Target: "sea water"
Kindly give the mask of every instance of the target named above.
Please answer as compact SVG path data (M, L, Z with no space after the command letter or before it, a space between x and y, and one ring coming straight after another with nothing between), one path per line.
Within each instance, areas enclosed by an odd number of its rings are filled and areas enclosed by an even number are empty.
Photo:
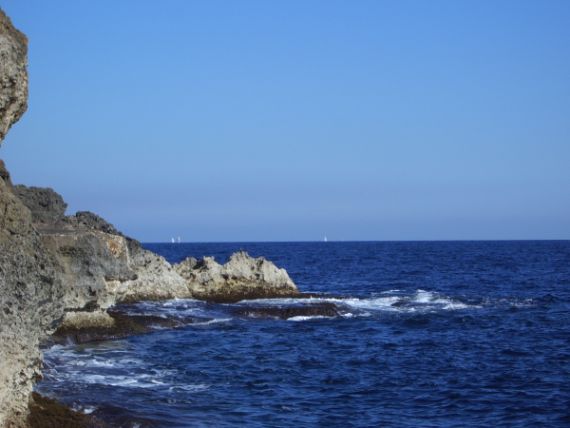
M264 256L286 269L301 291L325 293L315 299L269 299L231 304L211 304L194 300L174 300L124 306L125 312L172 317L193 317L196 322L175 330L164 329L126 339L75 346L54 346L45 350L44 378L37 390L120 427L315 427L549 427L570 425L570 241L520 241L516 242L372 242L185 244L145 244L174 263L190 256L214 255L222 263L233 252L243 248L254 256ZM317 302L333 302L340 312L336 317L297 316L287 320L236 315L239 305L305 305Z

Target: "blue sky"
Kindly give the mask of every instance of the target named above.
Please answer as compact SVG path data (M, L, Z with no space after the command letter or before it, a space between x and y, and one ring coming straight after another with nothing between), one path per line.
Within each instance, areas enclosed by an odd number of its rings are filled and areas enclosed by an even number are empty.
M143 241L166 241L178 234L186 241L320 240L326 233L330 240L517 239L569 239L570 231L570 1L299 1L157 1L0 0L0 4L30 40L30 108L8 135L0 152L17 183L53 187L65 197L71 211L90 210L101 214L123 231Z

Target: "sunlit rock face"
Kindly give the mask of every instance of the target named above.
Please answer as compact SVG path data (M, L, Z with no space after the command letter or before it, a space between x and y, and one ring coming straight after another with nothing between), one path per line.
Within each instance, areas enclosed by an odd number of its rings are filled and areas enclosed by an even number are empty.
M0 145L6 134L10 128L23 114L27 108L28 85L27 66L27 38L20 32L14 28L9 18L0 9Z
M256 258L250 256L245 252L241 251L233 254L228 262L223 265L216 262L213 257L206 257L201 260L189 258L174 266L177 272L187 280L189 289L194 298L219 302L233 302L246 299L285 297L291 297L299 295L298 289L285 270L279 268L274 264L262 257Z

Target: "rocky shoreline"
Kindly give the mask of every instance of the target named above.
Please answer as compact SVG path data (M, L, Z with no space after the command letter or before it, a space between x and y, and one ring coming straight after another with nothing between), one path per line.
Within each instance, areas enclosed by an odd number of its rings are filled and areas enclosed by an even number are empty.
M192 298L216 302L235 302L243 299L302 296L286 272L264 258L253 258L243 252L235 253L224 266L208 256L200 260L190 258L173 266L162 257L145 249L135 240L124 235L99 216L88 211L66 216L67 203L53 189L13 185L4 163L0 161L0 362L0 427L53 426L105 426L32 392L34 383L41 378L41 361L40 344L47 341L72 340L77 343L123 337L148 332L155 326L177 328L192 320L171 320L154 317L132 317L113 310L117 304L149 300ZM28 81L27 72L27 38L12 26L12 22L0 9L0 144L11 126L20 118L27 108Z

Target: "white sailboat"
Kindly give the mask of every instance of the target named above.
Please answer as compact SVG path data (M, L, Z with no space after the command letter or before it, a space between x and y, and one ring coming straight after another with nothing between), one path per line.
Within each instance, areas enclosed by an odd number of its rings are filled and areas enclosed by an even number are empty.
M328 239L326 235L325 234L323 241L324 242L328 242Z
M173 236L171 239L171 243L175 243L175 240Z
M177 238L177 243L181 244L179 243L181 243L181 238L179 235Z

